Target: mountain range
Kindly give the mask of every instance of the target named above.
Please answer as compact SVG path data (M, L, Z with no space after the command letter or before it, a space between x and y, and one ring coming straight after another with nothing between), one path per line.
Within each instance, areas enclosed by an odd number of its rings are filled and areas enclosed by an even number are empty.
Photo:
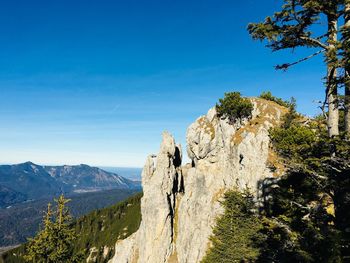
M58 166L42 166L29 162L13 165L0 165L0 207L7 207L16 203L50 197L63 193L68 194L75 193L99 191L111 189L140 189L140 182L129 180L115 173L105 171L99 168L89 166L84 164L71 166L70 165Z

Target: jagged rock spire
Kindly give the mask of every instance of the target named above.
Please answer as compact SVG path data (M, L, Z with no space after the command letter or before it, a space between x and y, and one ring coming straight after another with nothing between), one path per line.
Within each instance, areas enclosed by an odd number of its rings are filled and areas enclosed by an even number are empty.
M276 157L269 147L269 128L278 125L283 115L287 110L275 103L261 99L251 99L254 106L252 119L231 124L217 117L215 108L209 110L208 114L199 118L187 129L187 152L193 163L181 166L182 153L181 147L176 145L173 137L167 132L163 133L163 138L160 149L159 154L149 156L143 169L142 180L144 195L141 202L142 221L139 230L127 239L117 242L115 255L110 262L115 263L193 263L200 262L210 244L209 240L216 218L222 211L219 201L225 191L234 187L244 188L247 184L257 195L260 186L266 178L272 178L277 175L276 171L272 172L269 166L274 165L279 168Z

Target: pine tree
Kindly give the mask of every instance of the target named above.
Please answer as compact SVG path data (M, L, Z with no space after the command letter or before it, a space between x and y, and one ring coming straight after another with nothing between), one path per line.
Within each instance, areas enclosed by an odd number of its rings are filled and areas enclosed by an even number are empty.
M348 230L350 226L350 144L339 137L328 138L323 118L318 118L307 123L299 123L296 118L289 126L283 125L279 128L275 128L270 131L270 136L275 149L280 156L284 158L287 169L284 176L277 181L276 185L266 184L270 190L263 190L268 196L264 211L268 218L277 219L287 227L289 233L293 234L294 242L289 242L288 239L274 238L280 236L279 231L270 233L270 243L283 244L275 246L282 249L285 244L294 244L289 255L298 255L299 260L294 258L294 262L342 262L350 257L350 236ZM283 258L286 250L272 247L268 245L266 256L275 253L276 258ZM335 149L330 149L329 145L333 145Z
M255 207L252 195L247 190L244 194L236 190L225 192L224 201L221 203L225 209L224 214L218 218L211 238L212 246L208 251L202 263L215 263L250 262L258 258L260 251L258 247L260 236L258 232L262 227L259 217L255 213Z
M219 104L216 104L216 108L218 116L221 118L228 118L229 122L233 123L238 120L248 119L251 118L253 108L253 104L247 99L242 97L240 93L241 92L228 92L227 94L226 92L224 98L220 99L219 100Z
M30 238L27 246L26 247L26 253L24 256L25 262L46 263L72 263L80 261L80 256L73 253L73 243L76 238L75 230L70 227L71 219L69 211L66 205L70 200L61 195L58 199L55 199L56 205L55 211L51 211L51 205L49 202L43 221L43 228L34 238Z
M50 241L50 237L53 232L53 228L52 215L51 204L49 203L47 207L47 210L43 219L43 223L44 229L40 231L35 238L28 238L29 243L27 247L26 256L25 254L24 259L28 262L49 262L49 256L51 252L55 248Z
M312 48L317 48L318 51L296 62L279 65L275 68L285 70L294 65L309 59L322 53L325 53L325 62L327 66L326 87L326 99L324 105L328 104L328 117L327 119L328 133L330 137L339 135L339 130L338 121L339 123L337 80L337 70L339 66L338 52L339 44L337 37L339 31L338 22L341 13L339 9L342 1L338 0L327 1L319 0L284 0L284 4L281 11L277 12L272 16L267 17L263 23L252 23L248 25L248 30L254 39L269 41L268 47L275 51L286 49L293 49L301 47ZM321 32L316 35L310 29L319 24L317 32ZM327 27L320 23L323 15L327 21Z

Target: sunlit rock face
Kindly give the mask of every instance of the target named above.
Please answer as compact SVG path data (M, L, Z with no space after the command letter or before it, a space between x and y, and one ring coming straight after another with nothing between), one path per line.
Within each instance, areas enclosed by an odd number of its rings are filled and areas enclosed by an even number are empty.
M209 238L217 217L222 211L219 202L225 191L237 187L241 189L248 187L258 196L260 187L266 178L272 178L278 176L282 171L282 167L278 162L275 154L270 148L269 129L278 125L286 109L272 102L260 99L252 98L254 108L251 119L239 121L230 125L226 119L219 119L214 108L209 110L208 114L197 119L187 130L187 153L193 163L181 166L182 155L181 146L176 145L173 137L169 133L164 133L158 156L149 156L144 167L142 178L142 182L144 193L141 204L142 220L139 230L127 239L117 242L115 255L110 262L117 263L159 263L163 262L178 263L189 263L200 262L210 245Z

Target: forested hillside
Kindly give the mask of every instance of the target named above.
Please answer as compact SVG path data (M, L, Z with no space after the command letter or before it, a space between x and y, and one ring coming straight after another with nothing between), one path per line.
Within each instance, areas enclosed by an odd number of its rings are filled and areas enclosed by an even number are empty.
M77 235L77 238L74 242L74 251L82 255L82 261L84 261L88 258L93 262L107 262L114 252L114 246L117 240L126 238L138 229L141 220L140 205L140 201L142 194L140 193L112 206L102 209L94 211L74 221L71 227L72 227ZM25 250L25 244L20 247L9 251L2 256L1 262L10 263L18 263L25 262L22 257Z
M28 237L34 236L38 229L48 202L52 202L53 198L47 198L39 200L15 205L7 209L0 209L0 247L6 246L15 245L25 242ZM115 189L113 190L109 190L98 192L69 195L68 197L72 200L69 205L73 217L78 217L90 212L90 211L108 206L125 199L130 196L138 192L137 190L123 190Z

